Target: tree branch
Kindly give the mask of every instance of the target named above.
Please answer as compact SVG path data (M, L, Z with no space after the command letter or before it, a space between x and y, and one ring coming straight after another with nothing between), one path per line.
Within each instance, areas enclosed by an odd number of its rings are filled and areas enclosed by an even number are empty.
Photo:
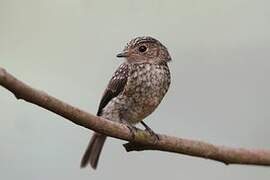
M133 138L128 128L124 125L117 123L98 117L79 109L65 103L49 95L42 91L37 90L22 82L17 79L2 68L0 66L0 85L7 89L15 95L17 99L22 99L30 103L32 103L57 114L76 124L103 134L120 139L129 141L129 143L123 145L128 152L131 151L156 150L171 152L193 156L219 161L228 164L246 164L270 166L270 150L254 150L239 148L232 148L221 146L213 145L205 142L180 138L159 134L160 140L156 142L146 131L138 130Z

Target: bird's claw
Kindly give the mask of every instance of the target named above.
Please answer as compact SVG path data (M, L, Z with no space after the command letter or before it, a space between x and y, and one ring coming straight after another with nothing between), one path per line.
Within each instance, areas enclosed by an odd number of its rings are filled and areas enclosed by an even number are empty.
M152 136L150 137L154 137L154 141L156 142L160 140L160 136L159 138L158 134L155 133L152 129L148 128L144 131L146 131Z
M145 131L147 131L153 138L154 136L154 141L155 143L160 140L160 137L146 124L142 121L141 120L141 124L145 127Z
M129 129L131 138L134 139L135 138L135 134L138 130L136 127L125 121L121 121L122 125L123 124Z

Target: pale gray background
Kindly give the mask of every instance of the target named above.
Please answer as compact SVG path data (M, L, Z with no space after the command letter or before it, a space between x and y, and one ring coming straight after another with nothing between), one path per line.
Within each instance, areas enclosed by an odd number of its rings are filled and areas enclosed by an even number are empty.
M43 90L67 102L95 114L102 93L112 73L121 62L115 56L131 38L140 35L150 35L159 39L170 49L173 60L170 66L172 73L172 86L164 101L155 113L148 118L148 124L158 132L182 137L198 139L218 144L237 147L260 148L270 148L270 97L269 93L270 65L270 0L217 0L148 1L138 0L134 1L52 0L0 0L0 65L32 86ZM233 165L228 166L212 161L161 152L126 153L121 145L123 141L109 139L106 145L97 171L87 169L79 170L79 162L92 132L73 124L54 114L33 105L17 100L6 89L0 88L0 143L0 179L44 180L49 179L127 179L131 180L140 178L157 179L231 179L244 180L253 179L268 180L270 176L270 168L262 167Z

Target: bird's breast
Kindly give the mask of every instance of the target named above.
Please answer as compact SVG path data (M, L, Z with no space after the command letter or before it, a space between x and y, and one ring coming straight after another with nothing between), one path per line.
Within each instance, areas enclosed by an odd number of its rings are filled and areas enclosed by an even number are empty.
M123 117L132 123L136 123L140 121L153 112L160 103L167 91L169 87L170 83L170 73L167 65L147 64L136 64L130 67L130 72L128 80L122 95L125 99L127 105L125 110L123 114L122 112Z

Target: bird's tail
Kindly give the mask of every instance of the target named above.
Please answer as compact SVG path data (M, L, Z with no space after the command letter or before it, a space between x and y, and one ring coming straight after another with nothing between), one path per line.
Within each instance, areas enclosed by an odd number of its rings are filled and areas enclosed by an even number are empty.
M98 133L94 133L82 158L81 163L81 168L87 167L86 166L89 162L91 166L94 169L98 168L97 167L98 162L100 154L102 150L104 143L106 139L106 136Z

